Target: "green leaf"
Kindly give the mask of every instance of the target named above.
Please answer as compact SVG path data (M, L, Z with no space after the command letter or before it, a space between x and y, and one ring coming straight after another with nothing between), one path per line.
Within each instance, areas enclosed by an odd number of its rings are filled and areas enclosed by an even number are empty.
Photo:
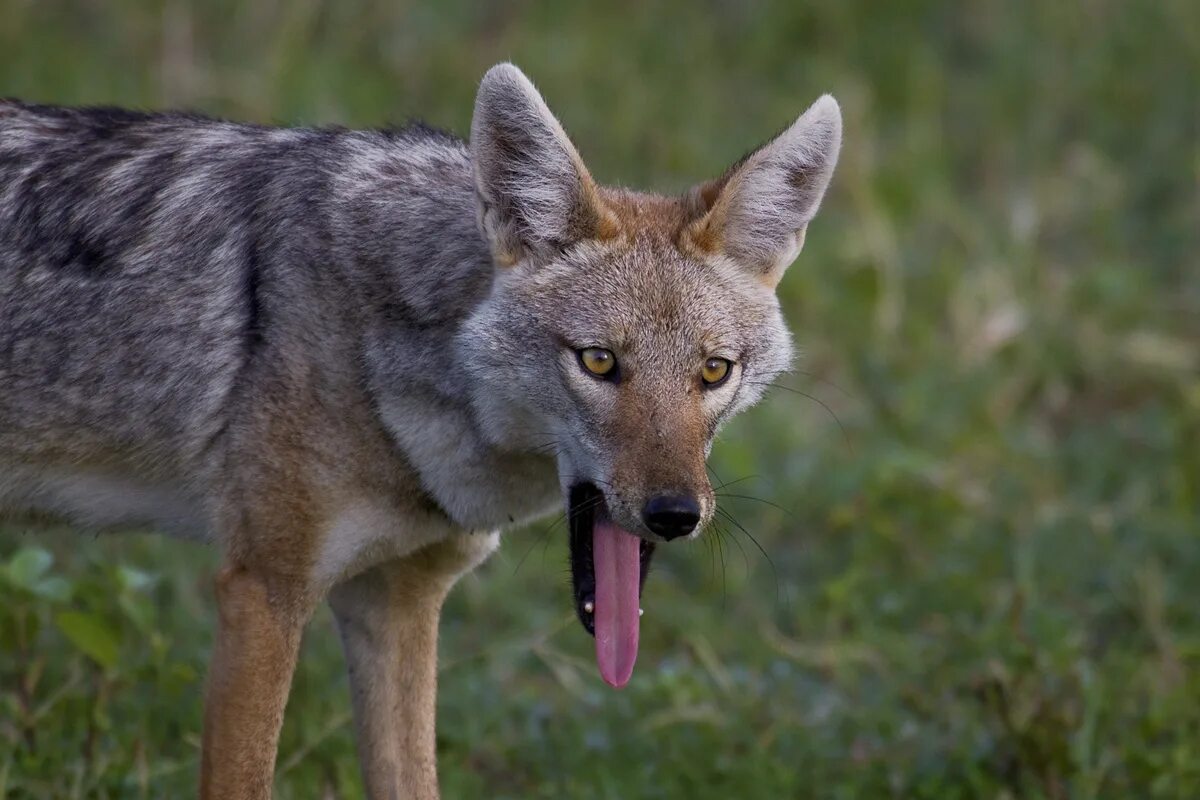
M143 633L149 633L153 627L153 608L144 598L131 596L123 593L118 599L118 605L130 621Z
M27 589L31 589L36 581L53 563L53 556L44 549L32 547L26 547L17 551L7 564L7 573L11 582L16 586Z
M107 622L98 616L76 611L67 611L57 615L56 624L65 636L82 652L106 669L113 667L117 660L119 642L117 634Z
M70 599L73 589L72 585L67 579L57 576L52 576L36 583L31 589L34 594L42 598L62 603Z
M146 572L125 566L119 566L117 572L121 584L123 588L134 591L142 591L152 586L157 580L156 576Z

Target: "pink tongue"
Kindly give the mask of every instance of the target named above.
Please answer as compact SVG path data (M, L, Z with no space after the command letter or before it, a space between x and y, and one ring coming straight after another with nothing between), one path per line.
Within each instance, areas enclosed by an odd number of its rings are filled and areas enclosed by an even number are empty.
M596 588L594 625L597 662L602 678L613 687L620 688L630 679L637 656L639 629L640 539L607 521L597 519L593 533L593 553Z

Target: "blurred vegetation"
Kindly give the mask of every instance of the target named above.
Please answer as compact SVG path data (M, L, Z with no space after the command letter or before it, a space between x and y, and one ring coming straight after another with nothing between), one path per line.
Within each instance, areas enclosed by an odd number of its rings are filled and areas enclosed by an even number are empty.
M501 553L454 592L443 627L439 746L445 796L509 798L1194 798L1200 795L1200 9L1194 1L1042 3L983 0L878 4L862 0L612 3L231 2L0 0L0 93L47 102L188 107L244 120L374 126L414 115L464 133L477 80L491 63L511 58L535 78L601 181L674 190L715 174L829 90L843 103L847 137L833 191L780 291L803 356L789 386L726 430L712 462L739 526L665 553L647 591L641 660L630 688L615 694L597 680L588 639L570 618L562 527L510 534ZM187 797L196 774L203 676L213 623L211 550L143 535L92 538L6 530L0 547L0 797ZM312 624L287 715L279 767L279 798L360 797L343 666L327 613Z

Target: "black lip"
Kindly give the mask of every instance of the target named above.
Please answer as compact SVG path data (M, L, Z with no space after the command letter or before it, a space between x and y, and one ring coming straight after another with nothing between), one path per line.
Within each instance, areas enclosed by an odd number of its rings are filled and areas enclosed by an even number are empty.
M568 492L568 517L570 562L575 610L578 618L586 631L594 637L594 615L585 611L585 604L595 600L595 581L592 542L592 535L595 522L598 516L606 513L603 493L592 483L586 482L573 485ZM642 539L640 546L640 592L644 589L655 547L654 543Z

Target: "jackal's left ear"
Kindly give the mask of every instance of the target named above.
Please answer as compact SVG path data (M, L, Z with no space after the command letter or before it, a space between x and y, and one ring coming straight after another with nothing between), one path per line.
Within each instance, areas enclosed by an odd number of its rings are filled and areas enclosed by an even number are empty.
M611 237L617 230L616 218L599 197L597 188L574 146L529 79L515 65L501 64L490 69L481 82L474 110L470 145L483 227L498 262L509 265L528 257L542 262L571 244L587 239Z
M764 283L774 287L802 248L806 227L816 214L835 168L840 147L842 126L840 108L831 95L821 97L785 131L738 163L720 178L692 190L687 200L700 216L685 231L693 245L705 251L723 254L756 274Z

